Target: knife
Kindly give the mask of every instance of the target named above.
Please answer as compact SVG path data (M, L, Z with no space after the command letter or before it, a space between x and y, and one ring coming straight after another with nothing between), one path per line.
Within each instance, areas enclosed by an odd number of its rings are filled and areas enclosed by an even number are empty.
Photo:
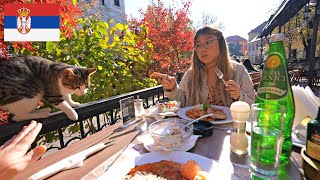
M41 170L30 177L29 176L28 180L43 179L44 179L53 175L63 170L75 168L83 166L83 160L84 160L89 156L100 150L110 146L113 144L114 140L104 143L100 143L92 146L76 154L70 156L61 160L56 163L49 166Z

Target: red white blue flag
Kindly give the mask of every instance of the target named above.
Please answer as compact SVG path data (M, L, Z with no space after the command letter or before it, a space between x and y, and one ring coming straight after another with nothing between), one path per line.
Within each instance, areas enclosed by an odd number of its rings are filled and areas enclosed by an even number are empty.
M60 19L59 4L4 4L4 41L59 41L60 37Z

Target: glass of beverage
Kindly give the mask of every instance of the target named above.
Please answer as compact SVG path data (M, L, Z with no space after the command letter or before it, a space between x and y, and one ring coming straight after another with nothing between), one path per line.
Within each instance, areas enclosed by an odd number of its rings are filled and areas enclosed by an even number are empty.
M145 110L143 106L143 100L141 99L137 99L134 101L134 105L135 113L136 118L140 119L144 117L143 116L145 115Z
M275 104L268 104L258 103L251 105L251 138L250 161L250 168L252 172L252 175L265 178L272 179L278 175L278 169L280 161L280 157L282 149L282 141L284 125L284 121L286 113L286 108L283 106Z

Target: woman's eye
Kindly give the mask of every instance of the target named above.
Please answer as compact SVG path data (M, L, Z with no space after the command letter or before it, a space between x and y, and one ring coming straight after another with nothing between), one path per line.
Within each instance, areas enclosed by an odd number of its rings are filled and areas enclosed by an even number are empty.
M206 43L207 45L212 43L213 41L212 39L211 41L207 41Z

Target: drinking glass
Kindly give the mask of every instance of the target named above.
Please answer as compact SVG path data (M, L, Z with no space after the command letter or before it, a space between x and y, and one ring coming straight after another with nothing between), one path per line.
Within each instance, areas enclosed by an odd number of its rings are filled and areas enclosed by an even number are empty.
M252 172L252 175L257 176L261 175L262 178L269 177L273 180L273 177L277 177L280 158L281 153L282 149L282 141L284 121L286 113L286 108L283 106L275 104L268 104L259 103L251 105L251 138L250 161L250 168Z
M141 99L137 99L134 101L134 105L135 113L136 118L140 119L144 117L143 116L145 115L145 110L143 106L143 100Z

